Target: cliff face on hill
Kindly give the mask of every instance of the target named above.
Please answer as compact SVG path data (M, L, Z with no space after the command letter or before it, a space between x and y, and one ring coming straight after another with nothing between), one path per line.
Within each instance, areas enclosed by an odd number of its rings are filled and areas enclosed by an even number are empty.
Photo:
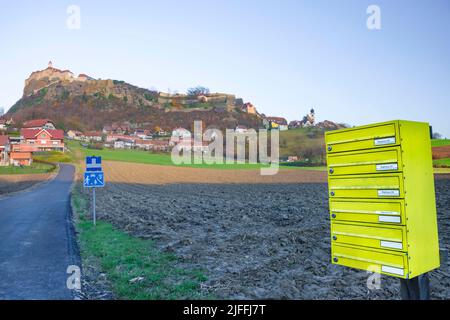
M54 120L58 127L65 129L88 130L97 130L106 125L116 122L129 121L137 126L152 129L158 127L164 130L171 130L177 126L191 128L194 120L202 120L205 126L215 126L219 128L233 128L238 125L242 125L253 128L259 128L263 124L260 115L246 112L241 99L236 99L235 95L217 93L193 96L179 94L173 95L137 87L123 81L113 80L96 80L88 75L82 74L75 76L71 71L54 68L51 61L46 69L33 72L25 82L23 97L10 108L8 115L13 117L18 123L35 118L49 118Z

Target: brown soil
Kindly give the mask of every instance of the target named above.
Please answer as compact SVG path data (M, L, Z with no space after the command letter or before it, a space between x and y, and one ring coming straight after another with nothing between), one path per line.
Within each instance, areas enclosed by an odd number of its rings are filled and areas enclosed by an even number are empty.
M199 183L214 184L240 184L245 183L250 184L271 183L312 183L327 182L327 172L293 169L280 169L278 174L271 176L261 176L259 170L244 170L189 168L184 167L137 164L109 161L105 161L103 165L105 173L105 181L116 183L151 184Z
M259 172L201 169L194 169L125 164L107 162L105 166L107 174L107 187L97 192L99 218L112 222L117 227L138 237L154 240L161 250L176 254L180 260L179 266L183 268L202 268L209 279L201 286L204 293L217 298L246 299L399 299L399 280L391 277L382 277L381 290L368 290L366 285L368 276L367 272L331 265L330 260L329 219L326 182L314 183L325 179L323 172L292 170L282 171L279 177L258 177ZM437 203L441 248L450 250L450 179L440 179L436 181ZM431 272L432 298L450 298L450 273L448 261L438 270Z
M28 174L18 175L20 174L12 175L0 175L0 195L8 193L20 191L29 188L37 183L42 182L48 180L51 174L47 173L45 174Z
M446 145L448 146L433 147L432 149L433 155L433 159L437 159L450 158L450 145Z

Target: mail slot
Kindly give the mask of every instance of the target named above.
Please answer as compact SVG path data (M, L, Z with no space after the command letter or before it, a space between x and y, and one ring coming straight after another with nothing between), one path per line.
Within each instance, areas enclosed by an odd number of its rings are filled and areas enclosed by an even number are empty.
M327 152L332 153L368 149L399 145L400 141L399 137L398 122L391 122L370 126L365 126L354 128L341 130L327 133Z
M334 223L333 221L331 228L332 241L341 244L347 244L382 249L401 251L406 251L406 232L405 227L376 226L364 225L358 225L346 223Z
M337 177L330 177L329 180L330 198L404 198L403 181L403 173L395 173L397 174L383 175L361 175Z
M400 147L396 147L392 148L376 149L368 151L349 152L343 153L333 154L328 157L328 173L333 176L340 175L367 174L372 173L378 173L397 172L402 170L403 164L402 165L401 151Z
M362 200L351 200L333 199L330 203L330 215L332 221L345 222L356 222L380 224L403 225L405 224L404 206L404 200L370 200L366 199Z
M350 267L393 276L404 278L408 278L408 262L407 255L402 252L397 252L385 250L379 250L373 249L369 250L359 247L332 244L332 260L333 264L338 264Z

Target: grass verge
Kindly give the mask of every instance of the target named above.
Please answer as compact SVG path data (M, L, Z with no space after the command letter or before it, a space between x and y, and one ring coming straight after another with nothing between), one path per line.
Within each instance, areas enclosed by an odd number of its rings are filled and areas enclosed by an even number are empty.
M72 194L72 206L75 214L82 261L96 261L102 272L106 274L115 295L120 299L143 300L166 299L195 299L206 298L200 291L200 283L207 280L202 270L187 270L177 267L177 257L172 254L160 252L152 241L136 238L115 228L111 223L99 221L94 229L91 220L87 218L89 203L87 196L82 192L81 185L77 184L74 188Z
M49 173L55 170L55 166L51 164L38 162L39 161L34 161L31 166L25 166L21 167L15 166L0 166L0 175L21 174L34 174Z
M432 139L431 144L432 142L432 147L438 147L443 146L450 145L450 139Z

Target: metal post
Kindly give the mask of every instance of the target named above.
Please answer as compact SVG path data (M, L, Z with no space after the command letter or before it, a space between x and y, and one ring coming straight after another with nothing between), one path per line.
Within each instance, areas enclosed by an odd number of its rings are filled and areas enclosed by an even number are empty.
M91 189L93 189L93 224L95 228L96 225L96 189L95 187Z
M430 300L430 293L429 278L428 273L426 273L412 279L400 279L401 283L400 284L400 291L402 300Z

